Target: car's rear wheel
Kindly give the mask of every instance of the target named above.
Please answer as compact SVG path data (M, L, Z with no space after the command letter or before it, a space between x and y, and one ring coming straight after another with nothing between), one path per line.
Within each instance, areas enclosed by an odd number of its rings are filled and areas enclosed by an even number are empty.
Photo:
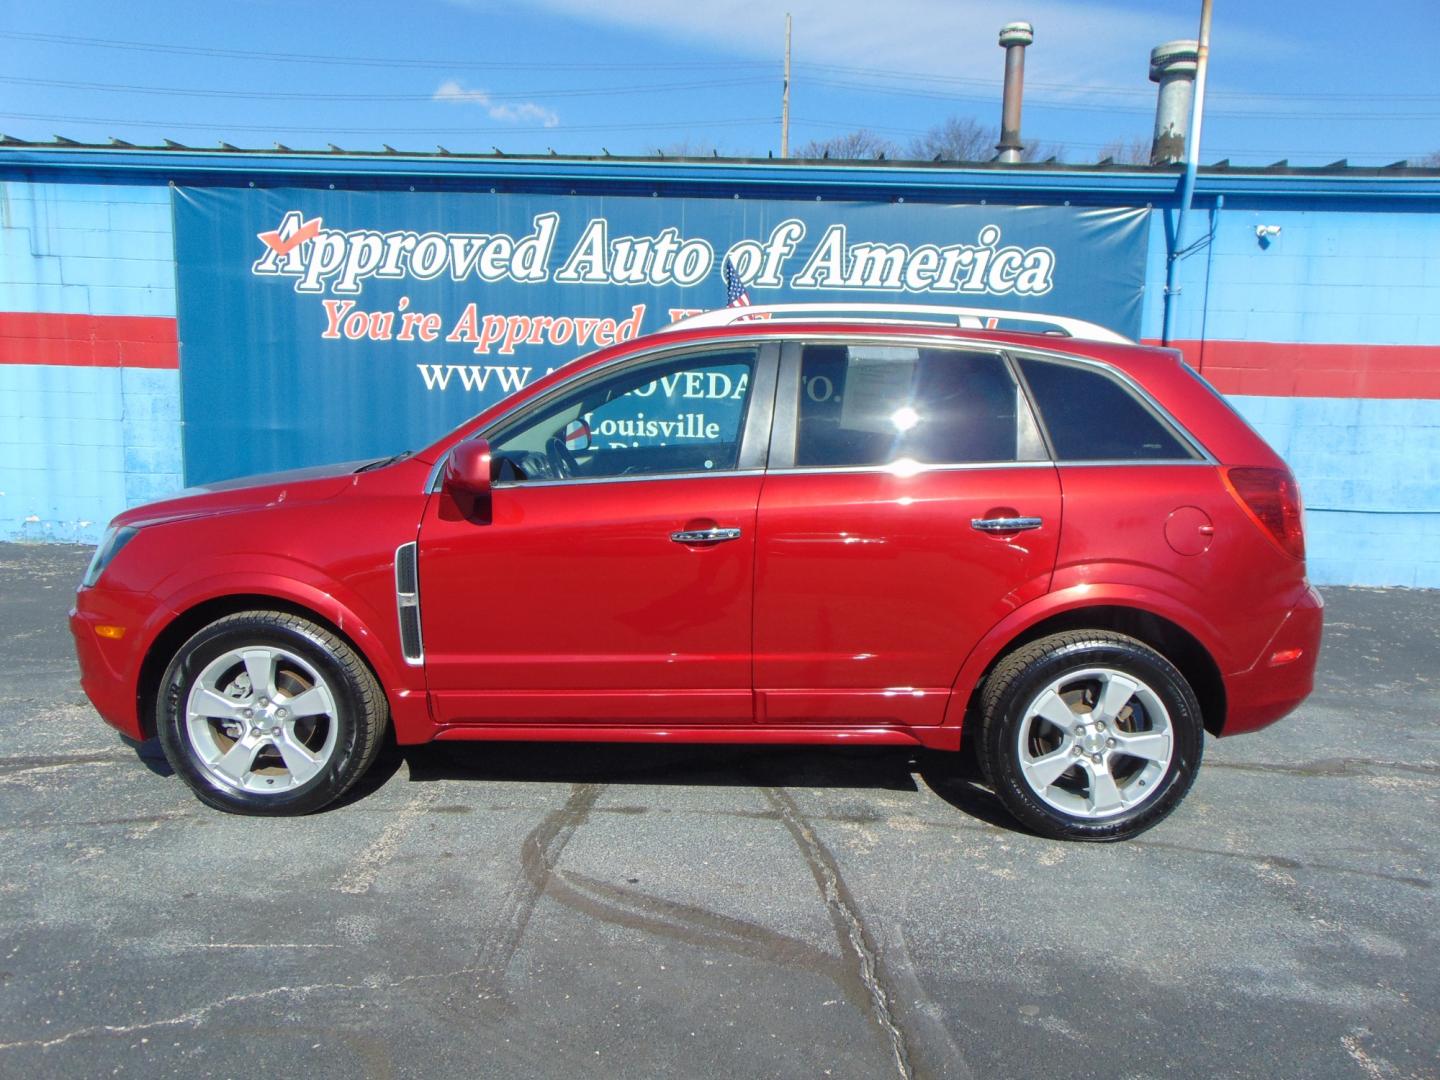
M384 694L366 664L345 641L312 621L283 612L247 611L219 619L190 638L175 655L163 679L157 701L157 727L168 761L204 803L229 812L267 815L302 814L318 810L346 792L374 762L388 716Z
M1045 835L1064 839L1119 840L1148 829L1174 810L1192 784L1202 754L1203 728L1197 697L1180 671L1162 655L1136 639L1108 631L1078 631L1052 635L1019 648L996 666L982 689L981 764L998 797L1023 824Z

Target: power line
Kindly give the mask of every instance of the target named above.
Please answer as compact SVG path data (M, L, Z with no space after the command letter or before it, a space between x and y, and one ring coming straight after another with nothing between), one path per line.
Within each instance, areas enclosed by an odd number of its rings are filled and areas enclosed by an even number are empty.
M675 92L752 84L771 80L754 76L741 78L658 84L630 85L617 87L548 89L496 92L458 88L454 94L440 95L438 91L415 94L359 93L321 93L310 91L286 91L212 90L175 87L117 84L27 78L16 76L0 76L0 82L96 91L168 96L257 100L364 102L464 101L471 98L482 105L488 101L509 101L539 98L563 98Z
M1207 97L1230 97L1247 100L1315 100L1440 101L1440 94L1308 92L1278 93L1254 91L1207 89ZM855 66L808 62L795 65L809 70L941 84L970 85L994 89L998 80L966 76L956 76ZM1066 93L1131 95L1153 98L1154 90L1147 85L1130 86L1110 84L1078 83L1061 83L1027 80L1025 90L1049 90Z
M0 116L11 119L60 123L91 123L143 128L224 130L278 133L297 132L341 135L346 134L384 135L402 137L407 134L466 135L493 135L502 134L525 135L612 131L668 130L778 123L778 115L662 123L652 122L637 122L620 124L566 125L562 127L524 127L512 125L501 127L418 127L411 126L363 127L310 126L283 124L237 124L212 122L131 120L126 118L8 112L0 112Z
M102 39L69 35L0 31L0 37L44 43L121 50L292 63L399 68L432 68L524 70L640 70L718 68L765 68L773 70L777 65L771 61L720 61L592 63L545 61L529 62L503 61L477 61L473 59L429 59L389 57L343 56L190 46L150 42Z
M464 101L469 97L479 103L540 99L598 97L708 90L769 83L769 77L755 76L681 82L589 88L583 87L496 92L458 88L454 94L422 93L323 93L308 91L229 90L26 78L18 76L0 76L0 83L54 87L95 92L241 100L358 102ZM1363 112L1238 110L1216 109L1210 115L1232 119L1411 121L1440 118L1440 112L1388 112L1378 117L1372 109ZM968 95L961 92L889 85L875 82L850 82L820 78L812 82L835 89L941 101L969 100L992 105L994 95ZM1089 112L1125 112L1148 116L1151 106L1130 106L1113 103L1057 102L1031 99L1032 109Z
M290 63L397 68L500 70L584 70L603 71L725 69L745 68L775 70L775 61L726 60L670 62L649 60L638 62L478 61L471 58L413 58L350 56L188 46L166 43L0 30L0 37L47 44ZM795 67L811 71L949 85L966 85L993 90L997 84L995 79L817 62L796 62ZM1285 101L1440 101L1440 94L1315 92L1273 92L1209 88L1207 97ZM1153 98L1153 91L1146 85L1050 82L1029 80L1026 90L1093 95L1114 95Z
M1369 121L1390 121L1440 118L1440 112L1425 112L1405 113L1390 111L1378 116L1373 110L1346 113L1329 110L1279 112L1263 110L1210 109L1208 115L1231 119L1265 119L1310 120L1363 119ZM942 101L967 100L995 103L994 94L985 96L872 83L845 82L821 78L812 81L832 88ZM1132 106L1106 102L1085 103L1038 100L1032 98L1025 103L1031 109L1095 112L1124 112L1138 114L1152 114L1154 106Z

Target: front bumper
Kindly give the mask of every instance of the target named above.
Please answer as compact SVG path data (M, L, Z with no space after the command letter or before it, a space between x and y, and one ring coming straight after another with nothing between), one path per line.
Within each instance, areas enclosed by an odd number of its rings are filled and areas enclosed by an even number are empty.
M1252 669L1226 678L1227 703L1226 718L1220 734L1226 736L1253 731L1278 721L1299 706L1312 693L1323 631L1323 599L1313 587L1307 586L1306 594L1288 614Z
M103 720L129 737L138 740L146 737L138 706L139 677L148 642L147 630L155 614L155 604L149 597L114 589L98 587L79 590L69 617L70 628L74 638L81 675L81 686ZM96 631L101 626L124 627L124 636L117 639L98 636Z

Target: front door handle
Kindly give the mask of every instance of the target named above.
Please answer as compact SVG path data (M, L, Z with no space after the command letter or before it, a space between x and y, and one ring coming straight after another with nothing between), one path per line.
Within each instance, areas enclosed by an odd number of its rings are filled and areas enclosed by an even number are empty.
M678 543L687 544L714 544L737 539L742 535L741 529L732 527L708 527L710 528L676 531L671 534L671 540Z
M1041 527L1043 523L1043 519L1039 517L997 517L995 518L972 518L971 525L974 530L990 533L1015 532L1035 529Z

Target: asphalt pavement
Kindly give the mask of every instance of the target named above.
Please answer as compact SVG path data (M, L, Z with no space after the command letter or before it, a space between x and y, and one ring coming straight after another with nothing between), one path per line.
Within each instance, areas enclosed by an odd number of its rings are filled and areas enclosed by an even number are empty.
M1207 743L1199 780L1180 811L1141 838L1117 845L1060 844L1020 832L976 780L952 761L887 750L456 744L392 752L344 804L306 819L250 819L213 812L194 800L152 744L133 748L99 720L81 693L65 615L90 550L67 546L0 547L0 1076L607 1077L1192 1077L1440 1078L1440 592L1327 588L1328 627L1317 694L1296 714L1260 734Z

